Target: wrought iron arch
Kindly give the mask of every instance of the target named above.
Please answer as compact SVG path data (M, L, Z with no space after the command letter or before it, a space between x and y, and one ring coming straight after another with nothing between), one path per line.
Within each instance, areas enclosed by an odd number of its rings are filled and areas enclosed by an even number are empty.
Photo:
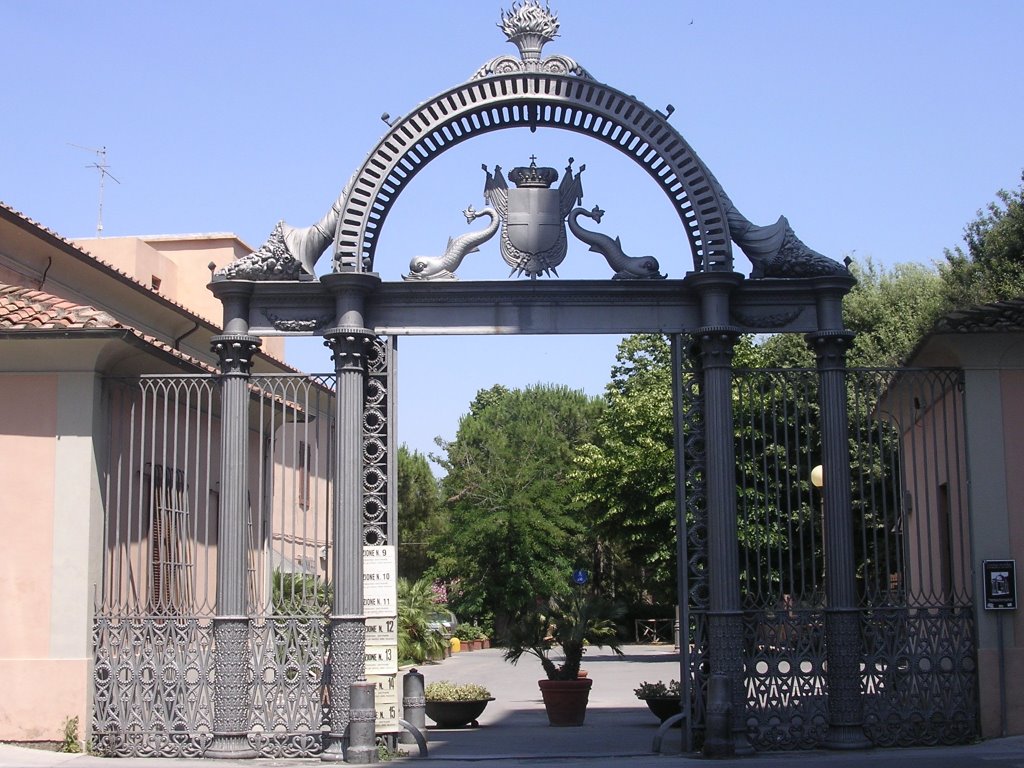
M731 271L732 255L726 205L716 181L690 146L663 115L621 91L589 79L549 73L534 72L496 75L472 80L440 94L397 121L366 158L339 201L342 207L334 235L334 270L372 269L379 233L394 203L413 177L434 158L463 141L493 131L517 127L565 129L594 137L621 151L646 170L666 194L684 226L692 252L695 271Z

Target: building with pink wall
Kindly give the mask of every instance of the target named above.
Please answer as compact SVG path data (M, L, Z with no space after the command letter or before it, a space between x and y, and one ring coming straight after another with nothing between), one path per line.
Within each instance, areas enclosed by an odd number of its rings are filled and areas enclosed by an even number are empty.
M78 716L84 736L94 708L94 608L110 595L166 610L182 599L182 559L174 549L189 540L189 560L214 574L216 559L216 487L219 476L219 426L214 409L204 410L208 457L188 459L204 471L179 483L182 458L164 453L147 458L130 440L139 409L125 412L111 382L147 374L211 374L217 370L209 339L219 332L219 304L206 290L210 263L220 266L249 248L231 234L70 241L0 203L0 456L0 595L0 676L5 682L5 695L0 698L0 741L59 741L64 720ZM188 525L204 532L199 546L171 526L171 517L152 518L146 529L114 515L134 504L165 511L192 504ZM269 339L254 361L255 374L296 373L282 362L283 339ZM119 474L119 457L131 451L145 459L142 470ZM188 576L188 600L206 599L213 587ZM188 413L182 411L165 422L175 434L187 435ZM327 533L306 540L306 548L317 552ZM266 449L255 434L250 439L253 458ZM171 402L164 394L149 400L150 404ZM184 441L172 450L187 453ZM262 492L253 479L252 496Z
M1024 300L1014 300L950 313L917 347L907 362L908 367L949 366L963 370L963 392L951 388L929 402L908 402L901 439L904 453L909 456L957 455L964 474L950 477L927 477L907 502L908 518L904 525L909 545L908 578L929 573L924 587L936 595L969 594L976 615L977 653L981 731L984 737L1024 733L1024 689L1017 683L1024 678L1024 613L1019 609L998 612L984 609L983 561L1012 559L1024 565L1024 313ZM922 442L920 434L943 432L945 423L962 418L964 439L962 443ZM898 382L888 396L894 403L900 399ZM903 470L909 476L915 476L913 460ZM1000 660L1000 630L1003 648Z

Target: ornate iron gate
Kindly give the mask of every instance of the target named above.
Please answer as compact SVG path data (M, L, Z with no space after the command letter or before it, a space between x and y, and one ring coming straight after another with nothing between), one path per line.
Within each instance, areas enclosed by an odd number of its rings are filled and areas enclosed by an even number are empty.
M94 680L92 736L94 749L108 756L201 756L212 742L215 701L214 631L218 529L220 405L218 376L156 376L105 380L105 402L110 428L106 465L103 576L93 615ZM331 505L334 438L334 375L286 376L253 376L249 382L248 460L254 469L249 473L247 539L249 743L261 757L304 757L320 754L328 701L325 692L326 629L330 598ZM368 383L364 404L364 533L367 543L386 544L395 526L391 478L394 458L388 428L393 410L392 341L378 338L368 356Z
M866 735L875 745L896 746L963 743L978 736L976 654L964 448L963 375L956 370L862 370L847 370L857 595L860 631L860 685ZM826 736L829 720L824 577L824 499L829 479L821 477L815 370L736 370L733 392L735 423L747 734L757 749L817 748ZM703 452L699 370L682 358L686 536L685 584L688 604L690 686L694 689L691 739L701 740L708 681L708 632L706 511L702 480Z

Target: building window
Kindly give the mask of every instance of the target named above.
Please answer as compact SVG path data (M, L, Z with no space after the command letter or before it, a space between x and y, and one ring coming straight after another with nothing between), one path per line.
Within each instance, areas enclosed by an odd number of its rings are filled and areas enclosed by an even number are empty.
M155 465L148 465L145 480L149 497L151 565L151 604L156 614L179 614L189 609L192 604L192 548L188 528L189 515L188 500L188 488L183 470Z

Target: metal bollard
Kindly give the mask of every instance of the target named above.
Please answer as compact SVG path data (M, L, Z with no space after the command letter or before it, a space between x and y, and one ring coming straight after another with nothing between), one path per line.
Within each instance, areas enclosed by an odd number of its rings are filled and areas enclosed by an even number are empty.
M378 754L375 730L376 713L375 702L375 684L361 677L350 686L350 704L348 734L348 745L345 755L345 762L361 764L376 763Z
M703 747L703 756L711 758L733 757L735 749L731 731L731 689L729 678L723 674L712 674L709 681L705 739Z
M425 719L425 684L423 675L414 668L405 674L403 682L403 719L420 732L426 741L427 733ZM399 738L400 743L407 744L419 743L411 731L403 731Z

